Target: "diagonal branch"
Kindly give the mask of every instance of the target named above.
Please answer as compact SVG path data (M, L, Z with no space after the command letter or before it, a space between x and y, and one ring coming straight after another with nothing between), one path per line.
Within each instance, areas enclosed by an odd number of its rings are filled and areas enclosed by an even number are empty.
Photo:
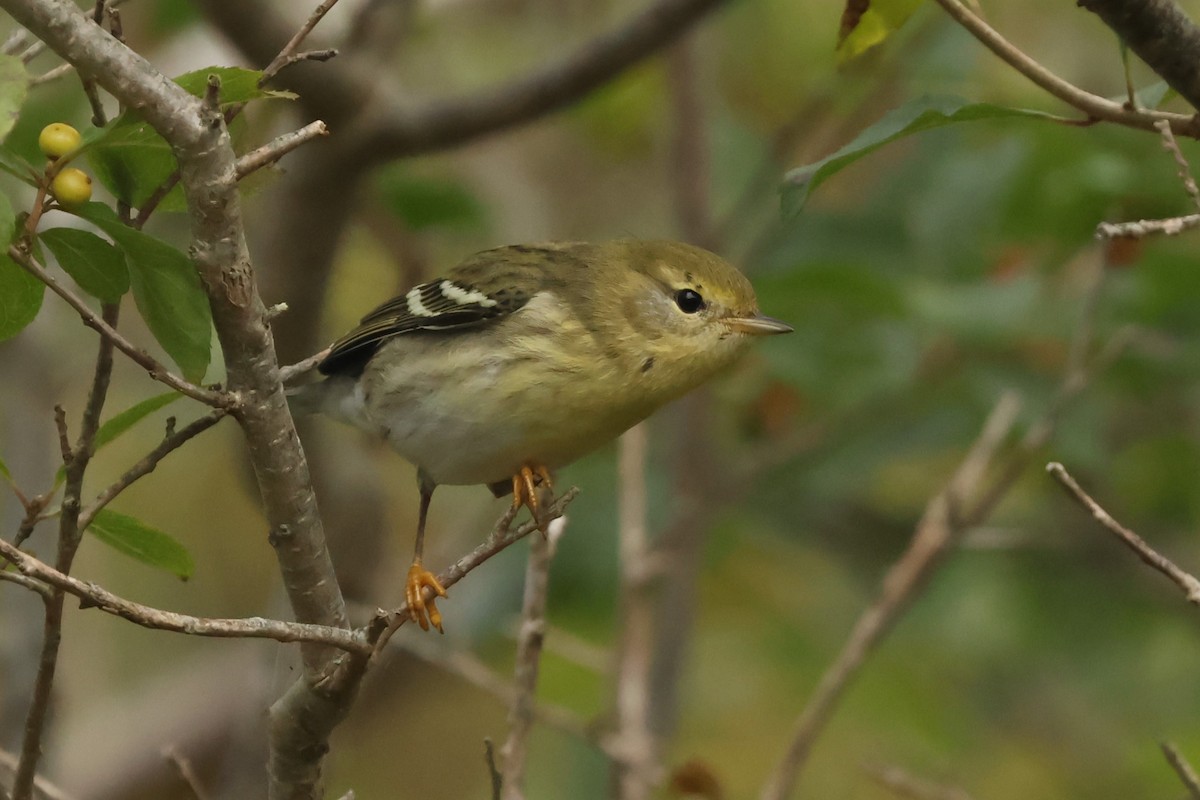
M195 385L171 372L166 366L132 343L110 325L81 298L55 278L26 251L15 245L9 245L8 256L41 281L70 305L78 313L85 325L93 329L136 363L147 371L150 377L179 392L212 407L230 409L236 404L236 398L228 393L208 389Z
M676 39L725 0L659 0L621 26L598 36L567 57L503 86L491 87L464 97L443 100L418 109L399 104L383 107L392 109L372 121L367 130L356 138L358 152L377 161L444 149L534 120L572 103Z
M1142 561L1174 582L1184 593L1187 601L1195 605L1200 605L1200 579L1180 568L1169 559L1159 553L1137 534L1114 519L1104 508L1085 492L1060 463L1052 462L1045 467L1048 473L1081 505L1090 512L1093 518L1137 554Z
M989 514L1000 496L996 491L981 491L980 483L997 450L1015 423L1018 404L1014 396L1006 395L995 406L977 440L945 487L928 503L906 550L890 568L881 582L878 597L859 618L841 651L824 674L799 719L787 750L769 779L761 795L762 800L784 800L791 792L800 769L843 694L867 657L880 643L961 536L963 532ZM974 496L982 496L968 511L965 504Z

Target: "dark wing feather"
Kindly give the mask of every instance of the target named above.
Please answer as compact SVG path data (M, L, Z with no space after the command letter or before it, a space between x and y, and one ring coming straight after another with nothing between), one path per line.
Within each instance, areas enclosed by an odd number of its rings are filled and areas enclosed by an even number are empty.
M385 341L396 336L425 332L446 332L478 326L516 311L530 299L527 293L513 290L514 285L520 285L505 267L511 256L506 247L480 254L452 272L450 276L418 285L406 293L390 300L364 316L359 325L332 345L330 353L317 368L324 374L360 374L371 357ZM497 287L488 292L489 285Z

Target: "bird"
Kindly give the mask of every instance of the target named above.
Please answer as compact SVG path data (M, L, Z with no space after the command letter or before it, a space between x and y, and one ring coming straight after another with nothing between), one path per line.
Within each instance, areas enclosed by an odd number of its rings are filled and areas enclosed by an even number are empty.
M627 239L601 242L553 242L496 247L471 255L443 276L418 285L367 313L356 327L334 342L316 368L323 378L290 391L292 413L321 413L378 436L416 467L420 500L413 560L405 583L409 618L425 629L444 630L436 600L447 592L422 561L426 522L434 489L440 485L487 485L497 497L513 492L513 509L527 506L541 530L546 531L539 489L552 490L552 472L595 450L730 365L753 339L794 330L784 322L760 314L752 283L735 267L715 253L677 241Z

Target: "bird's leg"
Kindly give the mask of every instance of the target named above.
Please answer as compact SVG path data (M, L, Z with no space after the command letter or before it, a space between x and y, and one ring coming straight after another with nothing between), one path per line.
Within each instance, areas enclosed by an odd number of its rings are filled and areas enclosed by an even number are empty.
M427 515L435 484L423 475L419 475L420 504L418 524L413 562L408 572L406 584L406 598L409 617L424 630L428 630L431 625L444 634L441 615L435 606L436 597L446 597L446 592L436 577L422 566L423 542ZM431 598L427 602L423 593L426 588L432 591Z
M545 535L550 520L544 518L542 499L538 496L544 491L553 498L553 488L551 476L547 468L540 464L526 464L512 477L513 497L513 510L519 509L523 505L528 507L541 532Z

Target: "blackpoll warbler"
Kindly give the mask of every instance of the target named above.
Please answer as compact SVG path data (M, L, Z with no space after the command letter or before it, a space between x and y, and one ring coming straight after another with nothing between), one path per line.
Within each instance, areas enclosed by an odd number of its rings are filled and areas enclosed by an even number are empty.
M336 342L318 369L327 379L301 387L292 398L295 411L319 411L379 435L418 469L420 507L414 559L407 578L408 614L425 629L442 626L434 599L424 600L423 588L445 597L443 586L421 564L426 515L434 488L440 484L487 484L498 497L512 490L515 508L526 504L543 530L537 486L550 487L550 473L604 444L730 364L753 336L791 332L790 326L759 314L752 285L733 266L710 252L678 242L625 240L602 243L557 243L501 247L475 254L443 277L418 286L369 313L354 330Z

